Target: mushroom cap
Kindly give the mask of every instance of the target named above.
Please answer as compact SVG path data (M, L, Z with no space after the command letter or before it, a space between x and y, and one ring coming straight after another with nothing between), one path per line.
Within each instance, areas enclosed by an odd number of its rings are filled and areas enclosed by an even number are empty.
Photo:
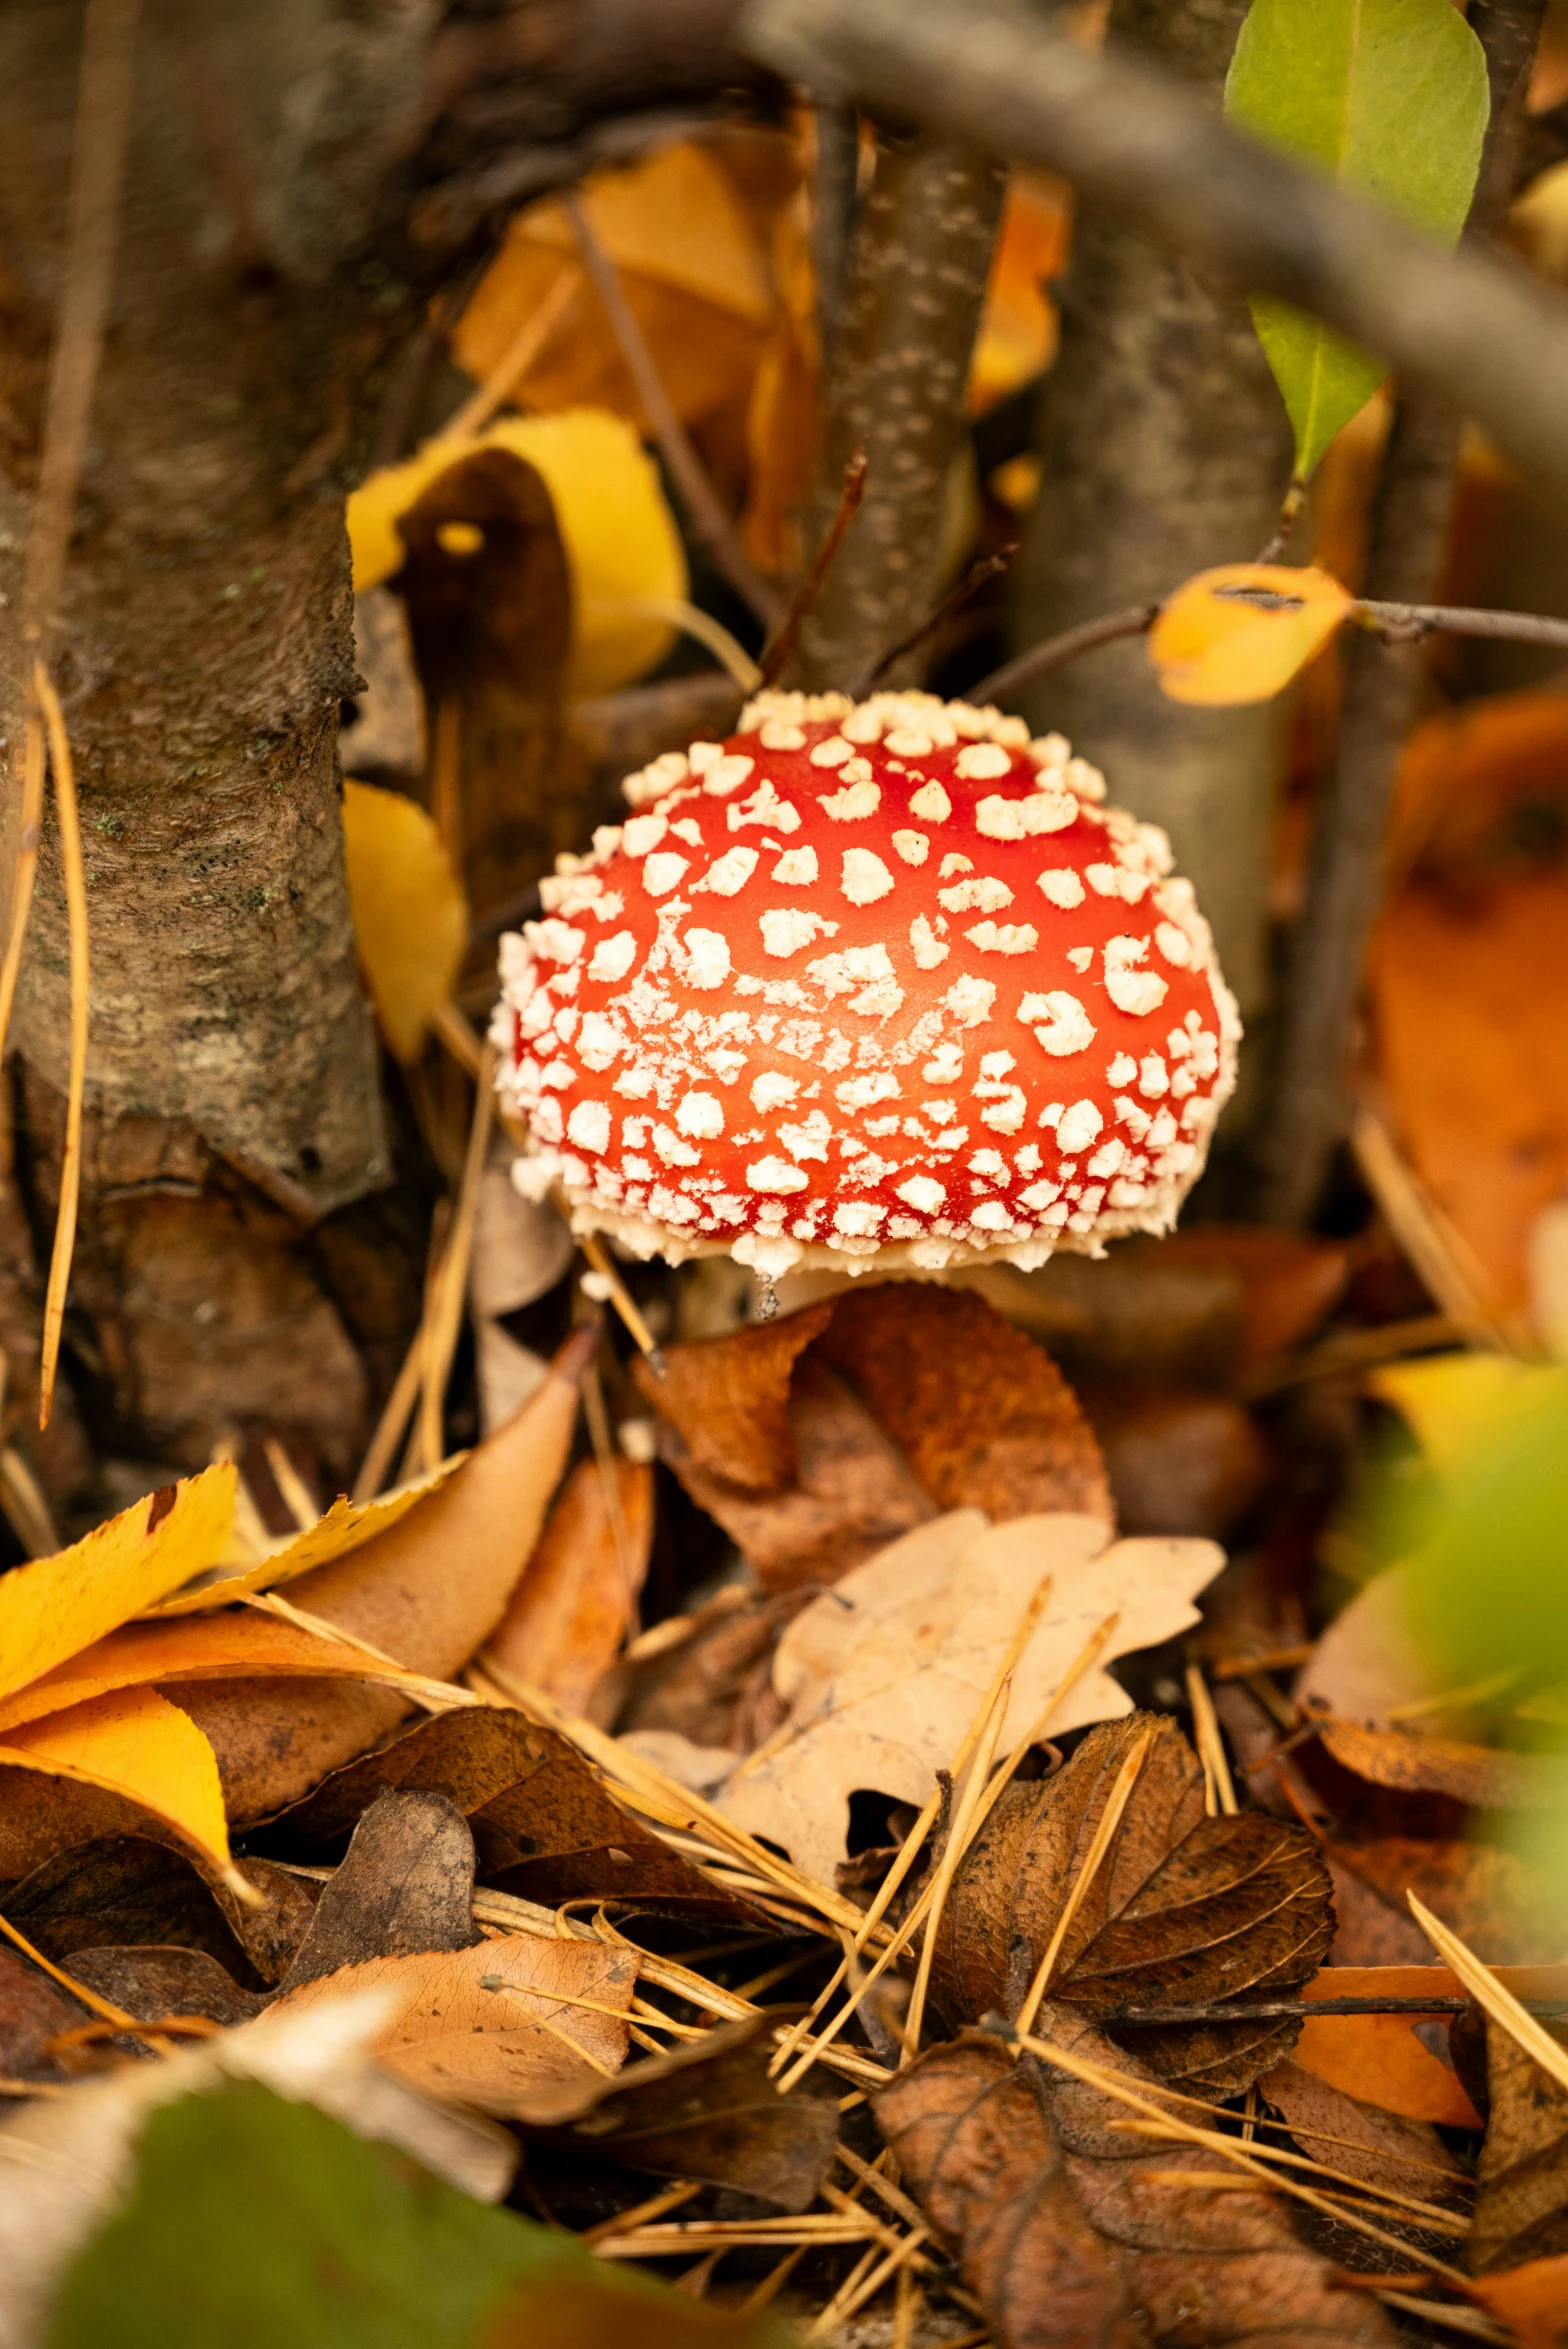
M1171 1228L1233 1083L1240 1024L1189 883L1173 877L1165 834L1103 804L1104 779L1057 734L1032 741L1022 720L913 692L848 696L762 692L746 707L734 736L663 756L623 786L635 812L541 884L546 917L501 941L500 1089L534 1142L513 1178L536 1195L558 1182L580 1228L602 1228L642 1256L726 1253L768 1275L810 1265L852 1272L926 1272L996 1257L1030 1269L1059 1247L1099 1254L1107 1236Z

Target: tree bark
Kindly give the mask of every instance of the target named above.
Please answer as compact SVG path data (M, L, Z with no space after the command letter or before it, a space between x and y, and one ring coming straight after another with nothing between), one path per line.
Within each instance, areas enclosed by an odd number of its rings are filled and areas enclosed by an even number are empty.
M963 397L1005 185L1004 171L989 159L905 132L882 132L872 183L858 211L843 305L835 333L812 543L819 541L837 512L846 467L858 447L868 458L865 495L814 604L804 617L787 683L811 688L860 686L884 654L922 621L938 592L943 518L952 464L963 430ZM888 683L919 675L919 656L900 664Z
M1044 387L1036 438L1043 473L1019 568L1013 632L1019 649L1123 606L1156 600L1200 567L1252 556L1269 536L1290 471L1289 425L1241 297L1096 208L1079 219L1063 297L1060 352ZM1260 1009L1264 990L1264 882L1278 746L1278 715L1270 708L1207 710L1176 705L1160 692L1141 640L1100 649L1023 691L1022 704L1037 732L1055 726L1107 773L1113 799L1165 828L1215 930L1222 965L1246 1016ZM1113 0L1108 39L1133 44L1217 98L1248 0Z

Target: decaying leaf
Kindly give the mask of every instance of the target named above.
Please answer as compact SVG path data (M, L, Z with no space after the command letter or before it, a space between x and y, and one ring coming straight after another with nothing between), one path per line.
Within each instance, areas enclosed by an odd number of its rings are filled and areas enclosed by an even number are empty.
M1324 2083L1379 2109L1416 2121L1460 2127L1479 2127L1479 2118L1456 2072L1431 2052L1418 2033L1420 2014L1395 2012L1307 2018L1291 2051L1295 2064ZM1441 1971L1428 1966L1355 1967L1331 1964L1301 1988L1306 2000L1356 1996L1400 1998L1454 1995Z
M12 2081L59 2076L52 2043L60 2033L76 2029L91 2019L87 2008L58 1985L41 1969L8 1945L0 1950L0 2074Z
M237 1477L232 1465L222 1464L137 1502L61 1553L13 1569L0 1580L0 1694L12 1693L172 1591L220 1554L231 1524Z
M1338 1763L1373 1784L1410 1791L1445 1794L1462 1803L1481 1809L1506 1809L1554 1802L1558 1782L1536 1757L1395 1729L1366 1728L1356 1723L1328 1719L1318 1731L1324 1747Z
M1002 1748L1039 1728L1053 1691L1081 1662L1085 1645L1114 1617L1100 1657L1047 1713L1049 1728L1061 1730L1129 1712L1131 1700L1098 1663L1173 1636L1197 1619L1191 1598L1219 1571L1223 1554L1204 1542L1108 1541L1102 1521L1083 1515L1028 1516L993 1528L976 1509L964 1508L906 1535L806 1607L785 1630L774 1657L773 1682L794 1735L773 1738L760 1758L739 1768L716 1796L722 1810L750 1831L783 1845L800 1868L828 1883L845 1853L850 1794L870 1788L920 1808L936 1790L936 1772L948 1766L1042 1577L1053 1576L1052 1597L1014 1672Z
M102 1945L178 1945L208 1955L249 1988L278 1980L311 1919L317 1887L262 1862L246 1861L238 1865L260 1907L217 1893L200 1872L188 1850L133 1834L99 1838L62 1851L5 1891L5 1913L43 1954L68 1967L74 1952Z
M211 1955L174 1945L115 1946L101 1945L81 1950L73 1962L72 1977L138 2020L152 2022L171 2016L199 2016L226 2028L253 2019L263 2006L262 1996L244 1989Z
M526 2117L552 2121L558 2141L628 2167L667 2176L696 2178L757 2197L789 2212L804 2211L816 2197L833 2158L838 2124L832 2096L803 2092L781 2098L768 2070L772 2047L768 2021L761 2017L719 2026L699 2041L632 2065L614 2084L599 2083L571 2109L549 2114L539 2101Z
M127 1797L175 1832L223 1875L231 1870L224 1805L216 1760L208 1740L188 1714L147 1686L118 1690L5 1731L0 1737L0 1765L24 1769Z
M619 1458L603 1463L591 1457L572 1470L488 1646L496 1661L573 1713L582 1713L594 1688L611 1665L632 1622L647 1570L653 1532L653 1475L650 1467Z
M1302 2153L1380 2189L1433 2202L1459 2204L1470 2175L1432 2126L1393 2114L1337 2088L1289 2058L1262 2075L1257 2084L1262 2100L1290 2126Z
M1104 2092L1012 2055L993 2037L969 2034L927 2053L873 2100L907 2186L919 2199L981 2301L997 2349L1134 2349L1147 2340L1179 2342L1187 2349L1257 2349L1283 2340L1330 2349L1392 2349L1398 2336L1374 2301L1337 2285L1333 2264L1305 2247L1275 2197L1264 2191L1216 2188L1210 2181L1223 2164L1209 2151L1168 2143L1152 2149L1117 2126L1128 2114ZM1118 2071L1138 2087L1150 2077L1076 2015L1046 2008L1038 2035Z
M0 2158L6 2187L0 2198L0 2341L6 2349L31 2349L63 2269L131 2185L140 2141L158 2109L190 2097L205 2102L213 2091L233 2082L260 2082L296 2103L314 2105L365 2137L400 2147L417 2162L483 2202L500 2199L516 2166L515 2147L495 2126L430 2103L388 2076L372 2059L367 2046L386 2019L387 2001L372 1992L296 2016L268 2014L154 2063L127 2065L100 2081L82 2083L63 2099L30 2103L0 2121ZM188 2200L180 2213L188 2271L190 2211ZM232 2170L222 2175L224 2196L233 2205Z
M1477 2171L1477 2199L1468 2249L1471 2271L1482 2274L1568 2253L1568 2094L1498 2023L1488 2018L1486 2025L1489 2121Z
M509 1708L475 1707L428 1719L398 1739L330 1776L313 1796L284 1815L273 1832L307 1848L328 1849L345 1841L369 1804L384 1788L429 1788L450 1797L470 1822L483 1880L551 1907L568 1898L588 1898L759 1923L759 1911L713 1884L611 1798L572 1745Z
M468 911L460 883L430 815L404 794L349 780L344 785L344 854L357 952L381 1027L392 1052L406 1064L416 1058L432 1018L451 993L467 942Z
M1502 2270L1479 2278L1472 2288L1481 2304L1510 2328L1520 2349L1559 2349L1568 2330L1568 2254L1527 2262L1519 2268Z
M1173 700L1210 707L1262 702L1280 692L1339 629L1354 600L1340 583L1316 569L1243 562L1198 573L1167 599L1149 636L1149 651L1164 692Z
M1116 2013L1253 1995L1281 1995L1315 1975L1333 1937L1329 1878L1307 1833L1258 1812L1206 1816L1202 1767L1175 1723L1166 1717L1135 1716L1094 1729L1053 1777L1006 1789L960 1867L942 1917L932 1978L938 2001L953 2021L976 2021L986 2012L1015 2006L1055 1932L1123 1764L1147 1731L1152 1737L1114 1833L1060 1945L1049 1987L1051 1999L1112 2029ZM1279 2020L1144 2028L1114 2033L1151 2074L1216 2099L1236 2093L1288 2052L1300 2026Z
M831 1303L808 1307L721 1338L695 1341L666 1350L666 1375L660 1381L642 1364L635 1365L641 1393L679 1434L691 1465L743 1493L770 1495L794 1482L797 1462L788 1409L791 1372L800 1355L826 1328L834 1309Z
M1330 1845L1323 1854L1335 1881L1336 1964L1358 1966L1426 1963L1431 1949L1411 1914L1406 1896L1412 1889L1426 1906L1436 1911L1484 1963L1495 1966L1548 1963L1562 1943L1549 1883L1516 1852L1485 1843L1389 1836L1373 1841Z
M773 1652L781 1632L812 1594L807 1590L768 1597L730 1584L691 1620L684 1637L627 1669L625 1694L616 1718L619 1733L638 1737L675 1735L697 1748L743 1756L757 1749L780 1725L784 1712L771 1680ZM707 1783L716 1783L722 1768Z
M472 1918L475 1860L473 1838L462 1812L445 1794L419 1789L379 1793L360 1817L345 1857L323 1889L310 1925L280 1986L284 1994L368 1961L464 1950L483 1940Z

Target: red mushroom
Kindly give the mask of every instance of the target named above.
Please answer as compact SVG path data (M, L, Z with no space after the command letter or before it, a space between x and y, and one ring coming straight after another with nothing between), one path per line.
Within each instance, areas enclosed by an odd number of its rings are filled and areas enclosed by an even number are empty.
M871 697L763 692L746 708L735 736L663 756L624 786L635 812L542 884L546 917L502 941L501 1091L526 1123L537 1154L518 1163L520 1188L562 1187L579 1228L602 1228L642 1256L725 1252L768 1276L808 1264L853 1272L932 1271L995 1256L1033 1268L1059 1247L1097 1254L1109 1235L1170 1229L1233 1084L1239 1023L1189 883L1173 877L1165 834L1103 804L1104 779L1057 735L1031 741L1022 720L913 692Z

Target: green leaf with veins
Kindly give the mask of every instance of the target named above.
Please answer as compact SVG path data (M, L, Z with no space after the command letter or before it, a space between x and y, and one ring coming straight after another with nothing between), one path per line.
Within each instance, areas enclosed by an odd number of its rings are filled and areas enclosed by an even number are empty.
M1241 31L1225 88L1226 117L1265 143L1324 170L1332 180L1407 218L1451 250L1463 227L1474 189L1489 112L1488 77L1480 42L1450 0L1254 0ZM1252 316L1296 432L1296 476L1305 478L1337 432L1375 392L1388 372L1383 364L1286 302L1260 295L1252 303Z

